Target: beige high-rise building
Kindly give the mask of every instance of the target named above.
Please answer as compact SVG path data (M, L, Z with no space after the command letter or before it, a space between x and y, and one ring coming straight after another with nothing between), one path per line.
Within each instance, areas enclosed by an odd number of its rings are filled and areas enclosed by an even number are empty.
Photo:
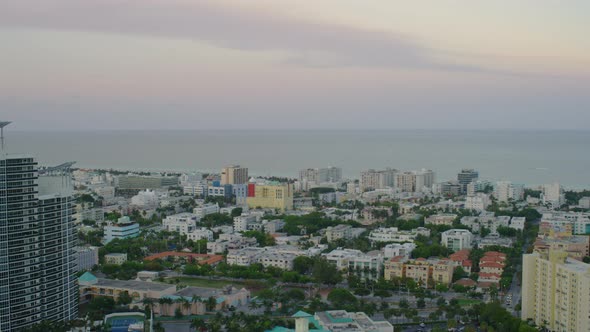
M239 165L232 165L234 166L229 166L222 169L221 176L221 185L234 184L244 184L248 182L248 168L244 168Z
M360 190L364 192L365 191L387 188L388 187L393 187L395 182L395 175L398 171L395 169L387 168L384 170L378 170L370 169L366 171L361 172L360 185Z
M521 316L523 320L531 319L539 326L545 326L550 331L560 332L573 331L587 331L590 326L590 265L567 257L567 253L563 251L550 251L546 253L535 253L523 255L522 300L522 309Z

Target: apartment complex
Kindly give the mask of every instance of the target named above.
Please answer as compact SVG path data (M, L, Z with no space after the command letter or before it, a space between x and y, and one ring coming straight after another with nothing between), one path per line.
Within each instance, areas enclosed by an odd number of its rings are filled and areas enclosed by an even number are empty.
M535 253L523 255L522 300L522 307L521 316L523 320L531 319L539 326L545 326L551 331L559 332L574 331L587 331L590 326L590 265L567 257L567 252L550 250L546 253Z
M248 168L241 167L240 165L234 165L228 166L223 168L221 172L221 185L244 184L248 182Z
M454 221L458 216L455 214L449 214L444 213L440 214L436 214L429 217L424 220L425 224L439 225L443 225L452 226Z
M428 260L423 258L419 258L415 260L409 260L400 256L396 256L385 262L384 269L384 280L391 280L405 278L411 279L421 286L426 288L433 287L438 284L448 285L452 282L452 278L455 266L451 261L447 260L432 259Z
M339 182L342 178L342 169L337 167L329 167L325 168L311 168L300 170L299 175L299 181L302 183L306 182L309 183L316 183L314 184Z
M261 183L255 183L254 181L248 184L248 192L247 203L250 208L266 208L277 209L283 212L287 210L293 210L293 186L288 183L282 183L269 181Z
M441 238L442 245L454 251L458 251L464 249L470 249L473 238L473 236L471 232L467 230L463 229L451 229L446 231L441 234Z
M494 196L499 202L518 201L522 200L524 197L524 186L520 184L514 184L509 181L497 181L494 187Z
M361 192L390 187L394 187L395 181L395 175L398 171L396 169L388 168L384 169L386 170L378 170L370 169L366 171L361 172L360 183L360 190Z
M107 243L115 239L121 239L137 237L140 231L140 227L138 223L132 222L128 216L120 217L116 223L110 222L104 228L104 242Z
M395 187L402 192L418 192L423 191L426 187L429 191L431 189L434 183L435 179L435 173L431 170L422 169L417 171L410 171L398 173L395 174Z
M138 189L142 190L149 189L155 189L172 186L175 186L179 184L179 177L152 176L128 175L122 175L117 178L117 187L120 189Z
M471 183L475 181L477 181L479 175L477 171L473 169L463 169L459 172L457 176L457 180L461 186L461 193L466 195L467 191L467 186Z
M413 242L415 238L419 235L430 236L430 230L423 227L419 227L410 231L400 230L396 227L382 228L382 227L371 231L369 235L369 240L373 242L394 242L398 243L409 242Z

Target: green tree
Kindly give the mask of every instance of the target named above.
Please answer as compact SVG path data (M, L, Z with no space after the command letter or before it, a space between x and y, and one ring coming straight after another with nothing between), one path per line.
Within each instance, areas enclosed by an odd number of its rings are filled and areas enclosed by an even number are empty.
M117 304L122 305L126 305L131 303L132 301L132 299L128 292L129 291L123 291L125 292L120 293L117 299Z
M357 298L351 293L348 290L340 288L335 288L329 293L327 298L335 307L342 306L353 304L357 303Z
M336 284L342 281L342 274L338 270L335 265L331 264L324 258L320 258L315 261L312 272L312 275L316 281L316 282L326 284Z

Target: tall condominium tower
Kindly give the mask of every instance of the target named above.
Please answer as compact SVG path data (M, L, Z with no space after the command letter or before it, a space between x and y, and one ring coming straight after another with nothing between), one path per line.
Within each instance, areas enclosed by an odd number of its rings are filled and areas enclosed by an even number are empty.
M467 194L467 186L472 182L477 181L479 175L477 171L473 169L463 169L459 172L457 176L457 180L461 186L461 193L465 194L466 192Z
M243 184L247 183L249 179L248 176L248 168L241 167L240 165L232 165L234 166L229 166L222 169L221 176L221 185L232 184Z
M3 150L0 154L0 331L14 331L23 329L43 320L64 321L77 318L78 293L73 250L76 239L73 221L74 204L70 177L56 169L41 176L38 173L37 164L33 157L25 155L6 155Z

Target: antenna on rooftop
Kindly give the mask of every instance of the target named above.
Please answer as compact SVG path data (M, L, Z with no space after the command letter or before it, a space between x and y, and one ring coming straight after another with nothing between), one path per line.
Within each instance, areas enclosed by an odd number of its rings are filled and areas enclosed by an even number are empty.
M0 134L1 148L2 152L4 149L4 137L3 133L4 127L5 127L11 123L11 122L4 121L0 121Z

